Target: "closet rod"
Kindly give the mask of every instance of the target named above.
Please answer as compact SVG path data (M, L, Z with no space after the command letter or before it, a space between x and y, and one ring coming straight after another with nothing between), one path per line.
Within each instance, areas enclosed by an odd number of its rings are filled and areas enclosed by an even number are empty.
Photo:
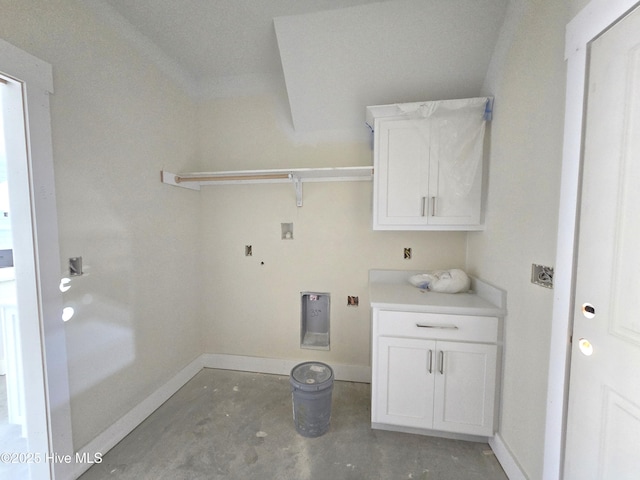
M231 175L209 176L185 177L175 176L175 183L190 182L226 181L249 180L267 180L290 179L292 175L288 174L256 174L252 175Z

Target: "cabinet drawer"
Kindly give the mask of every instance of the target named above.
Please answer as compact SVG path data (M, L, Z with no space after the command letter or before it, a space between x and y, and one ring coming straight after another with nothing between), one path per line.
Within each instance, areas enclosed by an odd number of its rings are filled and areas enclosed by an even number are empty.
M377 312L377 335L417 338L444 339L479 342L496 343L498 336L498 319L494 317L436 314L416 312L386 311L382 310Z

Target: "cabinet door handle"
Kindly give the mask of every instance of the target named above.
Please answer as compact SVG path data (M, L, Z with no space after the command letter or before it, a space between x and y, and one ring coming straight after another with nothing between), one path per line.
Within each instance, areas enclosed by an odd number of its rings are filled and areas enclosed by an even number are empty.
M432 363L433 351L430 349L428 352L428 373L431 374L432 372Z
M439 368L440 374L443 374L444 372L444 351L440 350L439 353L439 362L440 366Z
M427 197L422 197L421 202L421 215L422 217L426 216L427 204Z
M424 324L416 323L416 327L421 328L443 329L454 330L458 330L458 327L455 325L436 325Z
M432 209L431 212L431 216L434 217L436 216L436 202L437 198L438 197L434 196L432 197L431 198L431 205Z

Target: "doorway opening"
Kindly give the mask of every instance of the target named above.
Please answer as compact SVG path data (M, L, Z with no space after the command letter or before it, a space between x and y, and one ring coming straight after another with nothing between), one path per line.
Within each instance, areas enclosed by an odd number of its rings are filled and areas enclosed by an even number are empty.
M15 281L16 321L19 325L19 340L14 334L12 346L20 345L24 412L20 433L26 441L29 454L44 456L53 455L72 456L73 452L68 374L64 323L61 317L62 299L60 288L60 257L55 189L50 108L50 97L53 92L53 70L51 65L0 39L0 86L2 126L9 201L9 213ZM73 478L75 463L42 461L41 462L0 464L0 478ZM27 468L27 472L5 474L7 466Z
M45 397L46 393L43 365L42 333L40 328L35 265L29 177L27 127L22 84L0 74L0 440L0 451L11 453L15 458L0 464L0 478L42 478L50 473L45 461L49 448L48 426Z

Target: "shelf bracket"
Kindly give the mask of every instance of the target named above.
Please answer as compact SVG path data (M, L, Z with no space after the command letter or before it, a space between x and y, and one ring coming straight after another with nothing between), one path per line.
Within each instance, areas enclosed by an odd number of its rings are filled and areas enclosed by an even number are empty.
M302 180L298 176L291 174L290 173L291 178L293 181L295 189L296 195L296 201L297 207L302 207L303 203L302 196Z

